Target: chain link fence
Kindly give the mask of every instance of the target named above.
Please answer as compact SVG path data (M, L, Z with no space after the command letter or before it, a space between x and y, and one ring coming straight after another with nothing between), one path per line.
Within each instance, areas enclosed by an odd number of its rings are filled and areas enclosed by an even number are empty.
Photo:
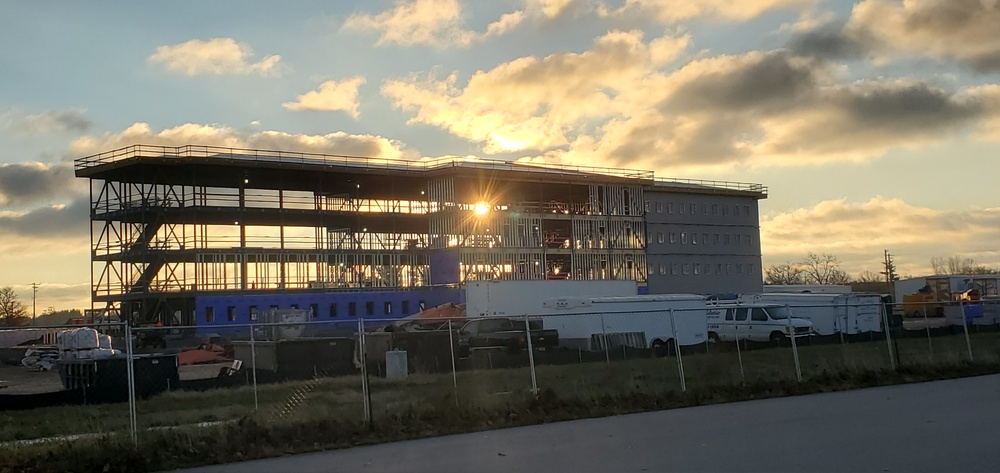
M76 343L72 349L60 350L76 327L0 329L4 358L0 373L1 443L6 445L120 432L136 439L166 429L203 429L254 420L259 426L334 424L362 430L375 424L401 429L471 412L499 412L544 395L570 400L613 399L628 395L658 396L694 390L704 393L763 383L801 383L820 378L885 373L910 367L951 367L968 362L1000 364L1000 301L994 300L927 305L919 308L871 301L832 308L824 304L755 302L704 304L673 300L658 305L557 307L508 317L469 318L324 320L307 311L269 311L250 323L183 327L129 327L118 323L94 327L101 340Z
M34 327L0 327L0 439L0 444L9 449L53 441L93 438L110 433L128 433L132 431L129 403L131 386L127 360L122 350L125 345L125 326L121 324L99 324L86 329L78 325Z

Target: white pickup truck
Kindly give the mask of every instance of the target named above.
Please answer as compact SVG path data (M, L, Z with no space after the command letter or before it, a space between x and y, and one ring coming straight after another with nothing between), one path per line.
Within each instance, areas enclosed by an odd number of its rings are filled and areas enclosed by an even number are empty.
M731 342L739 340L747 340L757 342L770 342L781 345L792 333L796 338L807 337L813 334L813 324L808 320L794 317L786 306L775 304L742 304L721 304L709 306L707 314L709 340L714 342L723 341Z

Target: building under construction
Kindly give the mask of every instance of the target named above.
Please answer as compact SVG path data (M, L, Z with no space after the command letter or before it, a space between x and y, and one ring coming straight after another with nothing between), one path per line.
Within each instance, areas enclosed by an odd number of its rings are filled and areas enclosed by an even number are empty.
M650 171L519 164L502 161L451 159L412 161L200 146L167 147L136 145L75 160L76 176L91 180L92 297L94 308L119 312L137 324L156 323L171 325L246 323L268 308L308 308L319 318L401 317L444 302L462 302L462 283L476 280L635 280L643 291L712 293L760 290L761 281L757 201L768 194L764 186L742 183L656 179Z

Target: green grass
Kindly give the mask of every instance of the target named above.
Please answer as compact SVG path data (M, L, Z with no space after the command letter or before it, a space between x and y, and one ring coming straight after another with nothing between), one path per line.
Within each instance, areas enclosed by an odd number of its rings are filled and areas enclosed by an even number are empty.
M137 402L140 429L138 451L124 435L69 442L50 442L37 445L0 447L10 451L0 463L0 471L30 471L67 470L69 458L103 471L142 471L263 457L305 451L534 423L668 408L1000 372L1000 332L971 335L975 363L969 362L964 336L896 340L901 363L899 369L892 371L885 341L799 346L803 382L797 383L792 353L789 347L736 351L732 345L712 345L707 352L682 356L687 392L681 392L676 358L638 358L536 367L538 396L531 394L531 372L526 368L515 368L458 372L454 386L451 374L414 374L401 382L371 377L372 426L365 425L360 375L261 385L257 392L258 411L254 411L254 393L251 386L195 392L175 391ZM88 432L126 432L128 423L127 404L75 406L0 413L0 442ZM192 423L222 421L218 426L194 428ZM186 425L172 430L147 428Z

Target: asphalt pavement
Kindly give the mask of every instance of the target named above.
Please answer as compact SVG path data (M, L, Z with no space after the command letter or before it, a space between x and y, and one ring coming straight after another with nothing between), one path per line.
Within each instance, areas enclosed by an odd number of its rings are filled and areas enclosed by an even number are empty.
M707 406L515 428L392 443L183 470L187 473L358 472L602 472L1000 472L1000 375L989 376Z

